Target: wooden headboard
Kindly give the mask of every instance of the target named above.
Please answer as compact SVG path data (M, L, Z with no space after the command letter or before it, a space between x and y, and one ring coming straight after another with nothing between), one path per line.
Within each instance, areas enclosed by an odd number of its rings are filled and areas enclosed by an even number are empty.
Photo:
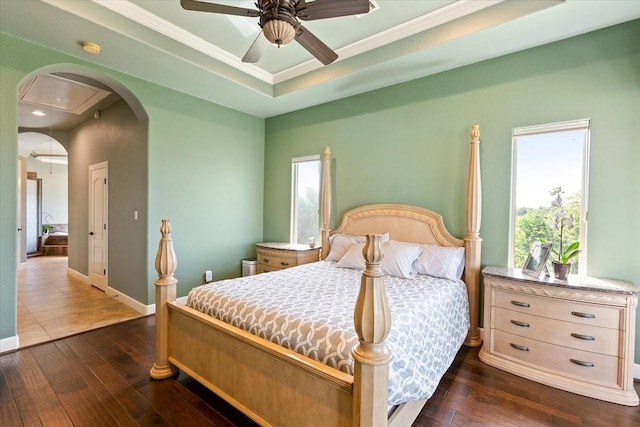
M453 236L446 229L441 215L427 209L410 205L396 204L374 204L363 206L350 210L344 214L340 226L336 229L331 231L330 234L344 234L357 235L390 233L390 239L407 242L459 247L464 246L464 241Z

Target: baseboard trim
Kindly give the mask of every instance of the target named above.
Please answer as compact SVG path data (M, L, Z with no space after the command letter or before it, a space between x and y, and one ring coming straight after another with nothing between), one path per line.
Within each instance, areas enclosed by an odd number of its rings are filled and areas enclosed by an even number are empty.
M146 305L113 288L107 286L105 294L113 298L118 298L123 303L137 312L144 315L152 314L156 311L154 306ZM83 283L90 284L89 277L75 270L68 268L66 273L70 276L83 282Z
M72 277L81 281L85 283L90 284L88 276L85 275L77 271L70 268L67 268L67 274Z
M116 298L123 303L136 311L141 314L146 315L155 313L155 307L152 305L146 305L114 288L110 287L107 287L106 294L112 298Z
M16 336L9 337L1 339L0 340L0 354L5 352L17 350L19 347L19 338L16 334Z
M139 313L145 315L155 314L155 304L146 305L114 288L108 286L105 293L112 298L117 298L122 302ZM70 268L67 269L67 274L85 283L90 284L89 277ZM185 296L176 299L176 301L182 304L186 304L187 297Z

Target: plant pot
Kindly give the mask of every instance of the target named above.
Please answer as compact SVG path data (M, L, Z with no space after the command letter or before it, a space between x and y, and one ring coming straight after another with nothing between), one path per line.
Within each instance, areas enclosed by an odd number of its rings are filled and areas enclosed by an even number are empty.
M556 261L552 261L553 266L554 270L554 275L556 279L561 280L566 280L568 275L571 268L571 263L563 263Z

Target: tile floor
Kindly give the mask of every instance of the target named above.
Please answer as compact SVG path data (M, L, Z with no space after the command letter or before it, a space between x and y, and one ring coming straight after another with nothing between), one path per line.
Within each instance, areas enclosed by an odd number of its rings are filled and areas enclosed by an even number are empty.
M17 304L19 344L21 348L63 337L142 316L141 314L96 288L68 275L67 276L67 256L41 256L29 258L26 266L17 271L18 293L18 300Z

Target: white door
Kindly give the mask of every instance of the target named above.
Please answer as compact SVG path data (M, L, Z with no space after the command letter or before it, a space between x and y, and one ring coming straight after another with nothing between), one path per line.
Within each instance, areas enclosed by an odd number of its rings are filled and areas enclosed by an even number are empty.
M17 266L23 263L26 263L26 252L24 236L24 225L26 221L26 213L24 207L25 203L24 194L26 194L26 189L23 193L23 188L25 185L23 175L24 162L20 159L18 159L17 164L18 171L17 180L17 214L18 212L17 219Z
M89 246L89 252L88 256L89 264L89 280L92 285L104 291L107 289L107 252L108 220L107 216L108 208L108 185L107 181L108 169L108 162L101 163L89 166Z

